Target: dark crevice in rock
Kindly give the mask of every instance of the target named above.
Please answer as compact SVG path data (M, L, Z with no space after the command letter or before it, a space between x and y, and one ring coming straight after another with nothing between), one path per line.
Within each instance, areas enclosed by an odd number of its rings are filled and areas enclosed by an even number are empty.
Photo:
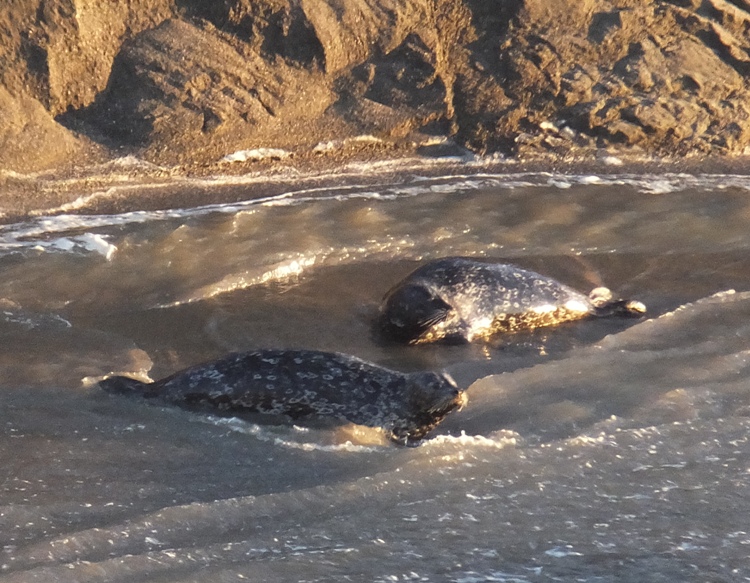
M713 30L705 30L696 32L697 38L704 42L704 44L710 48L725 62L735 69L741 75L746 76L750 75L750 61L741 59L734 55L731 48L723 43L720 36Z
M591 23L589 26L587 37L591 42L600 43L607 37L611 29L622 27L621 10L610 12L601 12L593 15Z
M274 147L311 148L318 142L371 133L391 144L407 143L417 133L439 132L476 151L525 156L613 146L660 154L699 152L738 154L750 146L749 116L750 90L750 16L748 0L455 0L215 0L130 0L127 4L90 0L85 11L78 0L16 0L0 12L0 78L7 92L7 110L15 113L0 121L0 137L19 151L4 159L27 160L39 149L38 136L65 135L66 148L43 164L77 156L76 139L103 143L114 155L128 151L162 164L213 163L235 149ZM25 118L23 108L31 102L39 105Z
M324 60L323 48L312 26L298 2L281 0L276 2L258 2L250 0L219 0L215 2L207 2L200 0L178 0L178 4L189 17L204 19L212 23L217 29L235 36L240 40L256 47L268 58L280 57L306 67L322 67Z

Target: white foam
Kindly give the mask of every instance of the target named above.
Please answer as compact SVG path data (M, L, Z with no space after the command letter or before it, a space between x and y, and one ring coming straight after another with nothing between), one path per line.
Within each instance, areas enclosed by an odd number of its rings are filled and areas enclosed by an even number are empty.
M300 436L311 437L309 428L294 426L264 426L233 417L228 418L200 415L199 421L226 428L239 433L250 435L263 442L269 442L281 447L306 451L341 452L349 452L364 453L382 451L385 446L355 444L350 441L337 444L325 444L312 441L305 441L294 439L295 433Z
M462 431L460 435L456 436L448 435L438 435L423 442L422 447L430 448L433 447L443 447L447 445L465 447L480 448L503 449L507 447L515 447L519 445L520 440L520 436L515 432L507 430L502 430L494 432L489 436L479 435L469 435Z
M548 185L557 188L561 190L565 190L569 189L574 185L570 181L566 180L559 180L551 179L548 181Z
M275 160L282 160L290 157L291 153L287 150L275 148L258 148L241 150L225 156L220 160L220 163L227 163L251 161L260 161L268 159Z
M324 141L315 145L312 150L315 153L323 153L341 149L353 143L383 143L383 140L374 136L369 134L366 134L338 140Z
M322 153L334 150L342 146L341 145L340 141L327 141L321 142L315 145L312 151L316 153Z
M117 250L118 247L108 242L104 236L92 233L83 233L85 234L69 237L62 237L56 238L46 241L38 241L31 247L37 251L54 252L74 252L85 253L92 252L103 256L110 262ZM4 243L0 242L0 248L24 247L22 242L11 243L7 242Z
M583 556L583 554L572 549L571 545L567 545L561 546L554 547L545 551L544 554L555 558L562 558L572 556Z
M640 191L645 193L658 195L671 193L675 191L675 185L673 181L667 179L663 180L657 180L652 180L646 183L640 184Z
M620 166L624 165L623 160L615 156L611 155L601 157L599 161L606 165L611 166Z
M98 253L111 256L111 249L100 242L79 240L70 246L64 241L48 244L49 235L74 230L79 232L67 237L75 242L81 230L198 216L211 213L233 213L259 205L296 205L327 199L345 200L356 198L369 198L375 200L390 200L400 197L412 197L430 193L451 191L457 193L486 189L516 189L549 186L566 189L576 186L628 186L639 192L650 194L665 194L688 189L714 191L720 187L733 188L750 192L750 177L739 175L644 174L580 175L542 172L496 173L475 172L442 176L414 176L419 169L433 167L436 161L412 158L392 161L353 163L331 173L300 175L296 172L272 174L250 173L239 176L217 175L205 178L170 177L159 182L135 183L127 181L93 193L83 195L46 213L66 213L84 208L94 201L126 197L133 193L156 192L175 185L208 189L226 186L242 186L260 183L288 184L289 189L279 194L227 204L213 204L190 208L131 212L114 215L80 215L58 214L52 216L31 212L36 220L0 227L0 252L36 247L61 251L67 246L68 252L91 251L92 244ZM394 172L404 172L400 182L371 183L360 180L365 176L375 182L378 176L390 181ZM136 159L123 158L120 162L125 167L142 164ZM448 167L477 168L469 163L458 164L442 161ZM355 182L338 186L329 186L333 182L351 180ZM317 186L322 182L328 186Z
M107 241L106 237L98 234L86 233L76 238L77 242L85 249L98 253L104 256L108 261L111 260L117 250L117 246L112 244Z
M110 188L104 191L99 191L86 195L81 196L70 202L51 209L46 209L44 214L56 213L60 212L65 213L81 209L86 207L94 201L99 199L106 200L111 198L114 193L114 188ZM29 214L33 216L40 216L36 210Z
M62 325L65 328L72 328L72 323L68 320L57 314L46 314L42 315L9 309L0 311L0 319L6 322L16 324L21 326L28 330L38 328L45 324L52 324L56 326Z

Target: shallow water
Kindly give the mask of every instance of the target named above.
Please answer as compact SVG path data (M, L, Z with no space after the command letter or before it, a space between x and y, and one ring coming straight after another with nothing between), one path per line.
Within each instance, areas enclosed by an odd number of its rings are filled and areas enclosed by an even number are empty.
M56 216L0 227L0 299L2 444L0 462L6 470L0 494L1 580L14 581L502 581L749 581L750 443L750 179L741 176L492 174L469 168L464 176L436 177L402 174L387 183L298 190L258 199L247 185L247 203L107 216ZM373 430L280 424L218 417L150 405L102 393L92 381L112 371L161 377L188 365L255 347L309 348L342 351L400 370L445 369L469 392L469 405L450 416L419 448L397 448ZM648 305L647 318L591 320L510 336L485 345L402 347L380 344L370 330L381 295L423 260L448 255L472 255L507 260L552 276L584 291L602 284Z

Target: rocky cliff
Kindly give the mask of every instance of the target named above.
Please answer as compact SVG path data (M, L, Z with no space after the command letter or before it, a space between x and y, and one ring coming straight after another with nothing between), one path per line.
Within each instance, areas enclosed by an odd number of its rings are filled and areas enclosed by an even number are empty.
M548 152L563 158L603 148L663 155L742 154L750 143L750 2L744 0L221 0L8 0L0 13L0 168L25 172L132 154L162 165L214 163L233 151L261 147L310 152L318 144L364 134L379 138L390 148L408 147L420 135L446 136L470 150L525 157Z

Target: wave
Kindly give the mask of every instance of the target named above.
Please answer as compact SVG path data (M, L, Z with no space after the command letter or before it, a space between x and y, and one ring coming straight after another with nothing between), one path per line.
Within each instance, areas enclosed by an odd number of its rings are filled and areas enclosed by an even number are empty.
M285 175L274 177L256 174L238 176L220 175L204 178L179 177L159 182L114 184L103 190L86 195L24 222L0 226L0 255L29 249L59 253L94 253L110 258L116 251L116 244L109 241L113 236L103 231L115 227L170 220L181 220L217 213L232 214L259 206L293 206L328 200L344 201L354 199L389 200L435 193L461 193L491 189L517 190L544 187L566 190L575 186L604 188L626 186L638 193L661 195L691 190L711 192L733 189L750 192L750 176L728 174L687 174L677 173L655 174L571 174L548 172L518 172L490 173L478 171L467 173L452 173L440 176L420 175L418 169L427 167L429 162L399 161L350 164L335 174L309 176ZM282 185L281 192L267 196L254 197L240 202L210 204L188 208L128 212L114 215L69 214L88 207L93 201L119 198L149 189L155 193L178 186L184 189L200 188L208 191L228 187L245 187L274 180ZM367 182L360 182L363 175L375 176ZM391 182L394 172L400 173L397 181ZM314 186L304 187L305 182L313 182Z

